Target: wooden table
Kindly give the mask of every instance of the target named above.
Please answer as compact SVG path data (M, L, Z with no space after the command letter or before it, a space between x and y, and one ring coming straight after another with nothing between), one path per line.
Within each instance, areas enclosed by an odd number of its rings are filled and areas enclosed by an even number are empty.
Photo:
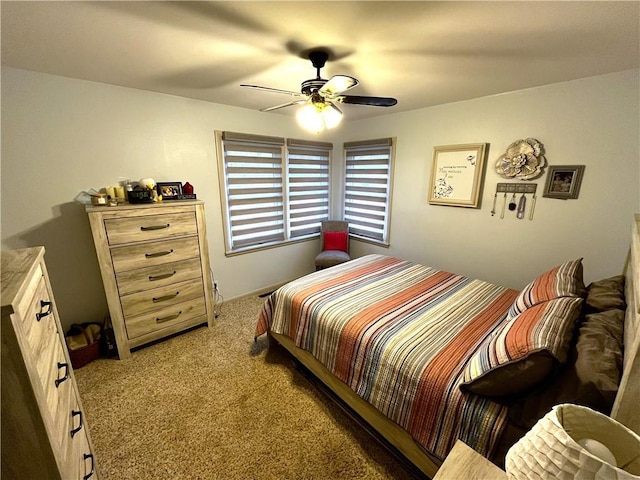
M434 480L502 480L507 478L506 473L460 440L458 440L433 479Z

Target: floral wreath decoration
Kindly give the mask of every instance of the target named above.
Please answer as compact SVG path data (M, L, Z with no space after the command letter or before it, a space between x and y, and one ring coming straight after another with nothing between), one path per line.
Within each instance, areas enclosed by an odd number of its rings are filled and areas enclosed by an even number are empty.
M497 161L495 167L498 174L505 178L517 178L523 180L528 180L536 178L542 174L542 169L546 164L546 160L543 154L543 149L541 143L537 140L533 138L528 138L515 141L508 147L506 153L500 156Z

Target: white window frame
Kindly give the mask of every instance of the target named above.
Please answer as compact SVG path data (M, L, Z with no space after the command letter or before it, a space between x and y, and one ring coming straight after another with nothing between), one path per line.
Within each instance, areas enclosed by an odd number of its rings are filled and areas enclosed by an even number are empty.
M395 155L395 138L385 138L364 141L344 142L344 161L345 165L344 176L343 217L349 224L350 235L354 238L386 247L390 245L389 233L390 229L394 159Z
M215 135L218 158L218 168L221 203L224 218L225 250L227 256L235 255L319 237L321 221L329 218L331 197L330 186L330 167L333 144L324 142L315 142L230 132L215 131ZM256 221L256 215L264 216L265 222ZM247 212L244 217L237 215L242 208ZM265 174L256 173L264 167ZM266 197L274 201L263 202ZM236 154L238 162L233 161ZM254 154L257 161L253 163Z

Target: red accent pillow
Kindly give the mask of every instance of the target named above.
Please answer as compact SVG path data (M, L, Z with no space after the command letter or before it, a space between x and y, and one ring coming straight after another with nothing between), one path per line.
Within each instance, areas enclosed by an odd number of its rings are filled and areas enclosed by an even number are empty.
M337 250L347 252L347 245L348 235L346 231L340 231L336 232L324 232L324 250Z

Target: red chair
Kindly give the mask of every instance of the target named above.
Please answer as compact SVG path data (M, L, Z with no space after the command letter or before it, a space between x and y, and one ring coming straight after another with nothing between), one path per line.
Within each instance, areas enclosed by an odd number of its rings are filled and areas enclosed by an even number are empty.
M346 262L350 260L349 249L349 241L348 222L342 221L323 221L321 227L321 242L322 250L315 258L316 271Z

